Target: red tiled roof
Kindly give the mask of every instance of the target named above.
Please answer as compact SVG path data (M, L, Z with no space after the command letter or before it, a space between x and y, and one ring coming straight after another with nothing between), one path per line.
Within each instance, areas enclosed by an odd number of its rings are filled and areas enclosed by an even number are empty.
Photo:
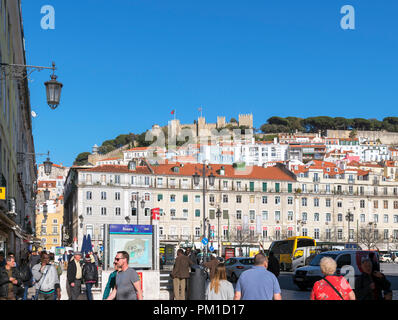
M219 177L233 178L250 179L273 180L284 181L295 181L294 178L277 166L264 168L257 166L247 167L244 169L236 169L231 165L210 164L214 176ZM196 172L200 172L202 165L198 164L186 163L181 166L181 162L174 163L160 164L156 166L151 166L155 175L186 176L191 176ZM96 172L119 173L128 173L151 174L150 170L145 166L137 166L135 171L130 171L126 165L104 165L95 167L78 169L79 171L86 172ZM220 175L220 170L223 165L225 171L225 175ZM179 172L174 172L173 167L179 167Z
M97 161L99 162L104 161L117 160L121 160L121 158L119 157L111 157L113 158L108 158L100 160Z
M264 167L255 166L247 167L242 170L233 168L233 165L210 164L211 170L214 176L219 177L250 179L273 180L291 181L295 181L294 179L280 168L276 166L272 167L262 168ZM202 168L202 164L185 164L181 167L179 163L173 164L166 164L152 167L156 175L171 175L192 176L196 172L200 173ZM225 175L220 175L220 171L221 167L224 167ZM173 169L175 167L179 167L179 172L174 172Z
M101 165L96 167L88 168L83 168L79 169L80 171L85 172L96 172L117 173L131 173L134 171L129 170L127 165ZM150 174L151 173L147 166L137 166L135 171L134 172L146 174Z
M52 180L53 181L38 181L38 188L56 188L56 181Z

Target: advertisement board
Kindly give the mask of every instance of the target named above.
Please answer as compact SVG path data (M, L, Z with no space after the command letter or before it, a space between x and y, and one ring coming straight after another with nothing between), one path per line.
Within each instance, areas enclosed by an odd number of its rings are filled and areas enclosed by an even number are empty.
M153 242L152 244L153 230L152 225L132 225L110 224L109 227L109 258L112 262L118 251L126 251L129 255L129 266L135 268L152 268L152 258Z

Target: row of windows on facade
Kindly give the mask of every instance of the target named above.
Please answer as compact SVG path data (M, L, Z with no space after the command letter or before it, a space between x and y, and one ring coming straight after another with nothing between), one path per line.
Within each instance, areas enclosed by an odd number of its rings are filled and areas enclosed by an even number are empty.
M304 193L311 192L316 193L320 193L318 192L323 191L326 193L331 193L331 184L327 184L323 185L325 186L321 191L319 184L310 185L306 184L301 184L301 192ZM342 185L337 185L335 190L333 190L337 193L341 193L346 192L349 194L354 194L354 185L350 185L344 189ZM381 187L382 189L382 193L380 193L380 195L398 195L398 188L396 187ZM375 186L373 188L373 192L369 191L369 188L367 188L368 194L372 193L374 195L379 195L379 192L380 191L379 187ZM365 186L358 186L357 188L358 194L362 195L365 194ZM309 189L312 185L313 189ZM391 191L392 188L392 193Z
M274 211L274 221L282 221L282 216L281 211ZM256 210L249 210L249 220L257 220ZM261 216L261 220L265 221L269 220L269 211L262 211ZM321 213L313 213L313 222L321 222ZM287 221L294 221L294 211L287 211ZM216 219L216 213L214 209L209 209L209 219ZM325 213L325 218L324 222L332 222L332 213ZM181 218L189 218L189 209L183 209ZM222 219L229 219L229 210L222 210ZM121 208L117 206L114 210L114 216L121 216ZM341 213L337 213L337 222L343 222L345 216ZM101 216L107 216L107 207L101 207L100 212ZM238 220L242 220L242 210L237 210L235 217ZM308 213L304 212L301 215L301 221L309 221L308 217ZM366 214L359 214L359 221L362 223L366 222ZM170 217L177 217L177 209L170 209ZM194 217L201 217L201 209L194 209ZM86 207L86 215L92 216L93 212L92 207ZM144 217L150 217L150 208L144 208ZM383 223L389 223L389 214L383 214ZM373 218L372 222L379 223L379 214L373 214ZM137 212L136 208L131 208L131 216L136 216ZM393 215L393 222L398 224L398 215ZM165 216L164 210L160 208L160 216Z
M132 176L130 181L132 185L143 185L147 186L151 185L152 179L149 177L136 176ZM108 178L109 183L116 184L121 184L121 175L113 175ZM186 178L181 179L182 183L181 187L190 188L190 179ZM177 178L169 178L169 186L174 187L177 185ZM158 177L156 180L157 187L163 187L163 178ZM268 189L269 183L265 182L262 182L262 191L267 193ZM275 192L281 192L281 183L277 182L274 184ZM86 174L85 180L87 184L92 184L92 179L91 174ZM249 191L255 191L255 182L250 180L249 185ZM288 182L287 187L287 191L292 193L293 189L293 184ZM223 181L222 188L227 189L231 182L229 181ZM237 190L242 189L242 181L236 181L236 186ZM101 175L100 183L106 183L107 180L106 175Z
M53 242L47 242L47 239L46 238L42 238L41 240L41 244L44 245L53 243L51 244L57 244L59 243L57 238L53 238L52 241Z
M308 206L308 197L301 197L301 206ZM320 198L313 198L313 207L320 207ZM229 203L229 195L225 194L222 197L222 203ZM114 192L114 200L121 200L121 192ZM281 196L274 196L274 204L281 204ZM268 204L268 196L262 196L260 201L264 204ZM92 200L92 192L87 190L86 195L86 200ZM325 207L331 207L331 199L326 197L325 202ZM389 208L389 200L383 200L383 206L385 210ZM101 200L107 200L107 192L103 191L101 193ZM209 194L209 202L214 204L215 200L215 195ZM200 203L201 195L195 195L193 200L197 203ZM361 209L366 207L366 201L362 199L359 203ZM236 203L242 203L242 195L236 195ZM293 197L287 197L287 205L293 205ZM379 200L373 200L373 208L379 208ZM149 193L145 193L144 196L145 201L150 201L151 198ZM189 202L189 195L183 195L182 198L183 202ZM176 202L176 195L172 194L170 197L170 202ZM157 200L159 201L163 200L163 194L157 194ZM250 199L250 203L255 203L255 196L251 194ZM396 199L393 203L394 209L398 209L398 202ZM343 202L341 201L337 201L337 207L343 207ZM132 198L136 201L136 194L132 194Z
M248 235L254 238L256 235L260 234L264 238L268 238L272 233L269 229L264 229L259 233L252 229L248 230ZM315 228L313 231L312 237L318 241L321 237L321 231L319 228ZM332 229L325 229L324 233L325 237L325 240L331 240L333 233ZM344 230L342 229L337 229L336 235L338 240L343 240ZM169 227L169 236L177 236L178 234L176 227ZM281 239L281 230L274 230L273 236L275 240ZM222 229L222 235L224 239L228 238L231 234L227 228ZM383 233L383 240L390 240L389 230L384 228ZM307 228L301 228L301 236L311 236ZM360 239L366 239L366 230L360 229L359 235ZM182 236L189 236L189 228L182 228L181 233ZM218 237L217 232L211 230L209 238L212 240ZM195 231L195 237L201 237L201 228L196 226ZM242 230L236 229L236 238L241 239L243 235ZM292 237L295 233L293 229L291 229L286 232L286 237ZM374 239L379 239L379 230L373 230L373 235ZM350 239L353 240L355 235L354 229L350 229L349 236ZM398 230L393 230L393 237L396 241L398 238ZM159 227L159 233L161 237L165 235L163 227Z
M42 225L41 228L41 232L42 234L46 234L47 232L47 227ZM58 234L58 228L57 226L53 226L52 229L52 234Z

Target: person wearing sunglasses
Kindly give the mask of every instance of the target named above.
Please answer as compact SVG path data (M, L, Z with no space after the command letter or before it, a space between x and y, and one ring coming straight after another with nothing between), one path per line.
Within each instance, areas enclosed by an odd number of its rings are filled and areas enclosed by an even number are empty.
M119 270L117 273L115 287L106 300L142 300L143 298L139 277L136 271L128 266L129 260L129 254L125 251L118 251L115 259L116 265Z

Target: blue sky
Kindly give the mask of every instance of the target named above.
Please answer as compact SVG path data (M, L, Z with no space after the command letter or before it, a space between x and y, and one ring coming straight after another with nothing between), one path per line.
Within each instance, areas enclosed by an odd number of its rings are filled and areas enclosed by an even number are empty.
M28 64L50 66L52 61L56 61L58 80L64 84L60 106L53 112L46 104L44 82L49 78L50 72L33 73L30 88L32 109L38 114L33 123L36 152L50 152L54 162L70 166L78 153L88 151L94 145L123 133L141 133L156 123L163 126L172 118L171 110L176 109L177 118L184 123L190 123L199 116L198 107L203 106L203 114L209 122L216 122L216 115L225 115L227 120L241 113L253 113L255 127L260 127L271 115L304 117L322 115L381 119L387 116L397 116L398 86L398 21L396 17L398 3L393 0L364 1L354 0L301 0L252 0L248 1L224 0L83 0L22 0L27 59ZM355 8L356 30L343 30L340 26L341 6L351 4ZM40 25L43 16L40 11L43 5L52 5L55 9L55 30L43 30Z

